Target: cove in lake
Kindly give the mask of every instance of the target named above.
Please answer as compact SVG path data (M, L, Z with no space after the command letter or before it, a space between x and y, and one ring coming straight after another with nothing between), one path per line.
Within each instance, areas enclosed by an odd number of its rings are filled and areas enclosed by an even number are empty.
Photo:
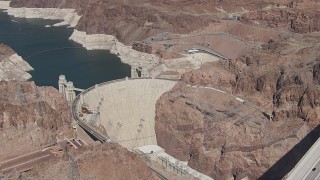
M32 66L35 70L30 72L33 78L31 79L39 86L53 86L57 88L59 75L64 74L68 81L73 81L75 86L79 88L87 88L96 84L111 80L127 77L130 77L130 66L121 62L118 57L105 50L100 50L88 51L80 45L69 40L68 40L74 29L63 27L54 27L46 28L45 25L52 25L60 21L58 21L35 19L30 19L16 18L9 16L4 12L0 10L0 43L4 43L14 49L18 54Z

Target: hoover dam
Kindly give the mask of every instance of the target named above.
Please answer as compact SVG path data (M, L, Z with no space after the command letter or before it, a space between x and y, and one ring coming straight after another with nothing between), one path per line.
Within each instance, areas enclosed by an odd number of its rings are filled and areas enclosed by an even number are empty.
M177 82L173 80L144 78L134 79L125 78L96 85L82 92L74 102L74 107L76 108L78 121L82 121L93 126L102 127L110 140L116 142L129 149L133 149L139 147L147 145L157 145L155 130L155 106L156 102L162 94L170 90Z

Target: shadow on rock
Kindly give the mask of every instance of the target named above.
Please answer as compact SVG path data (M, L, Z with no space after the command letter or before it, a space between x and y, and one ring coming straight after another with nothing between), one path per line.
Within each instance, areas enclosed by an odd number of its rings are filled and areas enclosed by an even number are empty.
M300 160L316 141L320 136L320 125L319 125L315 128L307 135L296 145L278 161L260 177L259 180L260 180L281 179L291 171L294 167Z

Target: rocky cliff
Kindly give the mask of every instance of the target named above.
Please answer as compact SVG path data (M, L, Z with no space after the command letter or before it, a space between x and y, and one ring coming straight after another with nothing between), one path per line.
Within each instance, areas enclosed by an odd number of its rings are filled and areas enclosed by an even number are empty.
M14 157L34 150L38 150L39 148L54 142L58 134L68 136L69 134L70 122L70 111L66 101L58 91L51 87L38 87L32 82L27 82L25 81L31 77L26 71L32 70L32 67L19 56L8 46L0 44L0 87L1 91L0 98L0 131L2 135L0 141L3 143L0 148L0 161Z
M77 30L86 32L89 34L106 34L115 36L122 43L129 44L135 41L140 41L162 32L167 32L185 34L207 27L211 22L217 22L222 18L229 18L233 16L242 16L243 22L255 22L264 23L271 27L286 27L291 28L296 32L303 32L318 31L319 29L317 17L319 16L318 9L314 7L319 6L316 1L310 0L299 1L281 0L277 0L272 2L264 0L255 1L251 0L235 1L237 0L219 1L199 0L186 1L182 0L174 1L165 1L143 0L128 1L124 0L118 1L112 0L92 1L75 1L77 0L63 1L56 0L48 2L41 0L12 0L9 6L17 8L25 7L34 8L70 8L75 9L78 14L82 16L76 28Z
M27 80L31 78L31 75L26 71L30 71L34 69L33 68L9 47L3 44L0 44L0 80L7 81L14 80L23 81Z
M32 82L26 82L24 78L19 81L10 79L6 81L0 81L0 140L1 144L0 149L0 162L36 151L55 144L59 139L72 138L74 134L71 124L71 116L70 109L66 100L54 87L38 87ZM56 179L78 179L82 178L99 179L157 179L157 177L137 155L128 151L117 144L108 144L110 145L90 146L83 147L76 151L72 148L68 149L62 158L53 158L48 162L25 173L16 175L23 179L52 179L53 176ZM9 61L17 67L27 70L28 64L24 61L11 58L17 56L15 52L9 47L4 45L0 45L0 64L4 71L9 70L13 78L18 79L19 75L2 65Z
M22 174L21 179L52 179L52 177L63 180L72 179L117 179L121 180L134 179L158 179L141 159L135 154L126 150L119 145L115 144L111 144L107 145L101 145L87 148L74 153L69 153L69 155L64 156L63 159L57 159L50 161L43 165L35 168L32 171Z
M13 7L47 8L74 8L82 17L76 27L77 30L86 32L89 34L106 34L115 36L120 41L128 44L134 41L142 40L146 38L164 31L187 33L195 30L199 28L208 26L209 23L214 21L213 18L204 15L200 15L201 17L189 14L178 12L167 13L157 6L152 3L147 5L148 1L137 1L129 4L127 1L73 1L54 1L50 2L38 0L28 0L24 1L16 0L12 0L10 5Z
M254 22L266 25L267 27L276 28L287 28L297 33L301 33L316 32L320 30L319 20L320 14L320 12L303 12L295 10L285 10L279 9L281 10L263 11L257 11L251 12L247 14L243 17L243 22L249 21Z
M213 28L221 26L220 19L226 19L230 23L238 19L242 22L242 26L252 28L258 35L228 24L224 26L234 27L227 32L242 37L244 33L248 40L254 41L262 36L264 40L269 36L258 30L267 27L272 31L279 33L278 37L272 39L261 47L256 47L252 52L231 60L204 64L201 69L184 74L182 78L182 83L178 85L171 91L161 97L157 104L156 121L157 142L170 154L182 160L188 161L190 166L199 171L218 179L241 178L257 179L314 128L319 124L319 86L320 78L319 37L318 33L308 34L303 33L319 31L319 2L315 0L279 0L271 2L264 0L230 0L226 1L194 0L190 1L182 0L168 1L164 0L110 1L64 1L56 0L52 1L36 0L12 0L11 6L15 7L58 8L74 8L81 17L72 38L88 47L113 47L116 52L121 52L126 57L132 58L131 53L123 46L122 51L118 51L116 44L107 34L115 36L122 42L129 44L163 32L182 33L189 33L207 27L209 23L216 22ZM187 86L186 84L214 87L225 91L227 94L212 90ZM136 42L133 48L149 53L151 49ZM272 122L261 111L261 109L274 117ZM300 33L288 35L288 29L293 32ZM225 46L233 51L238 49ZM274 175L277 180L282 177ZM240 99L246 99L245 104ZM292 156L292 162L297 156ZM234 96L241 98L236 100Z
M0 131L2 135L0 138L1 142L3 143L0 148L0 161L3 160L8 159L33 151L50 144L54 143L57 137L62 136L70 137L71 128L70 126L71 120L70 111L66 101L58 91L51 87L38 87L32 82L23 82L13 81L5 82L1 81L0 84L1 93L0 98Z
M319 118L319 97L320 88L318 80L319 56L319 35L310 35L298 36L295 40L282 38L271 40L260 49L234 60L204 65L202 69L184 74L182 83L170 92L162 96L157 104L156 123L156 131L158 143L169 153L181 159L189 161L190 166L216 179L234 178L239 179L246 177L250 179L255 179L259 177L283 156L320 123ZM207 89L203 90L187 86L183 83L194 85L217 87L231 94L246 100L273 114L274 117L272 123L258 110L249 104L243 103L218 92ZM290 161L296 161L297 156L292 156ZM282 177L275 174L276 179Z

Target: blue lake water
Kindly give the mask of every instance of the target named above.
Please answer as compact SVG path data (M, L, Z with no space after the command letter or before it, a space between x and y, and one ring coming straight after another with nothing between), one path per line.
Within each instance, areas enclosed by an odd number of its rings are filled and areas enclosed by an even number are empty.
M73 31L73 28L57 27L46 28L45 25L52 25L59 21L54 21L35 19L30 19L16 18L9 16L1 10L0 12L0 42L10 46L32 66L35 70L30 72L33 78L31 79L39 86L53 86L57 88L58 79L59 75L64 74L69 81L73 81L75 86L79 88L87 88L101 82L122 78L130 75L130 66L121 62L119 58L105 50L100 50L88 51L78 44L68 40Z

